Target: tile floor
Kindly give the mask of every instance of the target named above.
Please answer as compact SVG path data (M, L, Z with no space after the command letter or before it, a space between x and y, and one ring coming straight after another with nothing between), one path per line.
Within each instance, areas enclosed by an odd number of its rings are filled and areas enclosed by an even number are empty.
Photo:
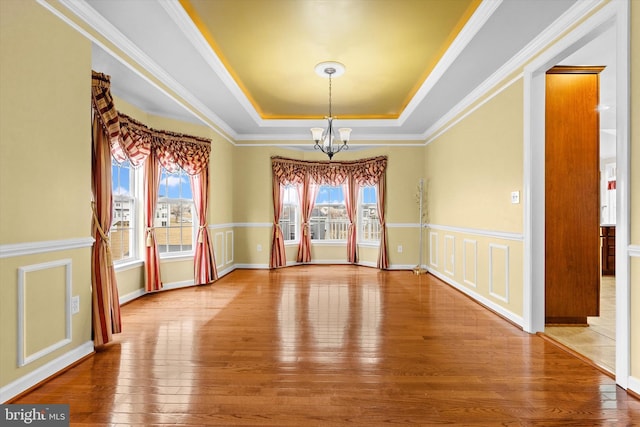
M588 317L588 327L581 327L549 326L545 327L545 334L553 339L585 356L597 365L612 374L615 374L615 276L603 276L601 280L601 286L600 317Z

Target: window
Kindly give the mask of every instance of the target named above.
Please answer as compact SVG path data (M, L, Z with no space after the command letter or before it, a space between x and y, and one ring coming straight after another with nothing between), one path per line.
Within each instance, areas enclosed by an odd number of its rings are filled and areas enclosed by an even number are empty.
M360 242L379 242L380 238L380 223L378 213L376 188L373 186L364 186L360 188L359 221L359 232Z
M135 171L128 160L121 163L112 160L112 187L113 199L112 222L110 233L111 250L112 260L116 263L126 262L137 258L137 217L136 213L137 207L137 201L135 195Z
M189 253L193 251L194 238L195 234L193 222L194 216L194 207L189 176L183 171L169 172L162 168L154 225L159 253Z
M284 191L282 211L280 217L279 222L284 238L284 242L291 242L298 241L298 234L299 226L298 195L296 186L292 185L287 185Z
M349 220L346 209L344 193L341 186L320 185L315 204L310 219L311 240L341 240L346 241L349 224Z

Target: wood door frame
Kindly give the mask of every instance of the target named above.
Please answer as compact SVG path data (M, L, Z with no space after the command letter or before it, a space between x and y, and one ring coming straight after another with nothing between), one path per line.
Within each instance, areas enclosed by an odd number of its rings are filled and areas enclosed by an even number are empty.
M616 276L616 383L626 389L630 372L630 310L629 303L630 297L629 256L628 252L630 224L629 209L630 194L629 189L630 178L629 167L629 101L629 2L622 0L615 0L603 7L551 47L524 69L524 165L523 192L525 207L523 211L523 247L524 251L523 268L523 330L532 333L543 332L545 315L545 232L545 79L547 70L613 26L616 32L616 108L617 112L616 149L617 153Z

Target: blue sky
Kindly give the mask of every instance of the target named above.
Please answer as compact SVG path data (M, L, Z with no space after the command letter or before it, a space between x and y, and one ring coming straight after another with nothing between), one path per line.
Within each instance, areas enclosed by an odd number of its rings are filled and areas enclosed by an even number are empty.
M162 168L159 193L160 197L180 198L191 199L192 194L189 176L184 173L176 174L169 174ZM131 178L132 170L127 162L119 166L114 162L112 165L112 189L114 195L127 195L131 193Z

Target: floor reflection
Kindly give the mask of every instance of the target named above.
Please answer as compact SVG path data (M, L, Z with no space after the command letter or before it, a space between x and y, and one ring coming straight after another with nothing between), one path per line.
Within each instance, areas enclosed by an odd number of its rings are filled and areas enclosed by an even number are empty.
M325 364L336 364L340 358L353 359L356 354L362 364L373 364L379 361L380 328L382 316L382 294L378 283L362 283L357 279L355 284L327 283L283 283L278 306L278 324L280 339L280 362L292 363L304 356L297 353L299 348L315 348L313 362Z

